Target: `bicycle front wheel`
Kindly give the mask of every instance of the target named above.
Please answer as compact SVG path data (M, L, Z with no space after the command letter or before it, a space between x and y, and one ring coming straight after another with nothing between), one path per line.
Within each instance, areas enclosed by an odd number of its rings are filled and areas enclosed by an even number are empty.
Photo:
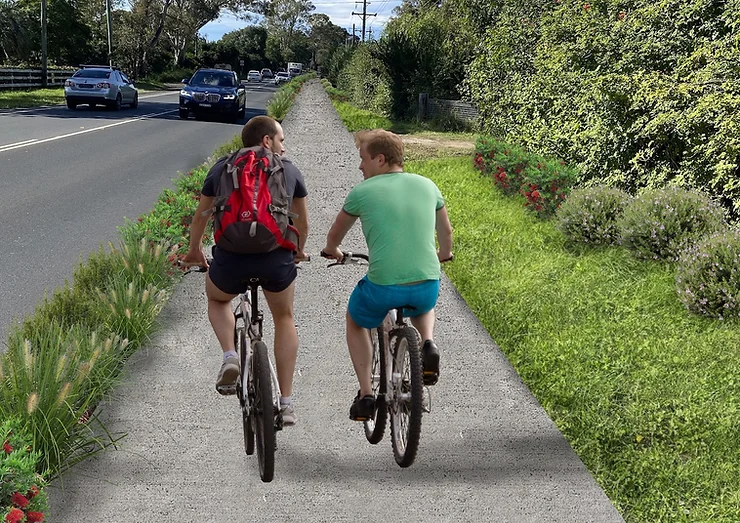
M252 364L252 379L255 393L252 414L253 427L256 438L256 447L259 464L260 476L263 482L271 482L274 474L275 434L274 411L271 377L268 356L268 350L264 342L258 341L253 345Z
M414 462L420 441L423 406L423 371L419 343L416 331L411 327L405 325L390 335L393 373L392 375L393 397L391 404L391 429L392 445L396 462L400 467L408 467Z
M364 422L365 435L368 441L372 444L377 444L382 440L387 422L387 405L385 399L386 390L385 347L384 329L381 327L369 331L373 348L372 371L372 385L373 395L376 399L374 417Z

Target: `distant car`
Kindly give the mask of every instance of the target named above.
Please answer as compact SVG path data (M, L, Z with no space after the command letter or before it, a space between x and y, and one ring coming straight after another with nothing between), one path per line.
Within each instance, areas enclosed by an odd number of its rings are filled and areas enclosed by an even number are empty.
M225 115L234 121L244 117L246 108L246 91L240 84L235 72L221 69L198 69L190 79L183 79L184 86L180 92L179 101L179 117L186 120L191 112L197 116L206 113Z
M138 91L131 80L118 68L102 65L84 65L65 81L64 87L66 104L69 109L74 109L79 105L87 104L91 107L102 105L119 110L123 104L127 104L134 108L138 107Z
M272 71L268 68L263 68L260 72L261 75L263 79L273 79L274 75Z
M247 75L247 82L256 81L262 82L262 76L259 71L255 70L250 70Z
M293 78L301 75L302 73L301 69L297 68L289 68L288 72L291 78Z
M288 72L281 72L283 71L276 73L275 77L274 77L273 81L275 85L279 85L280 83L284 83L290 81L291 77Z

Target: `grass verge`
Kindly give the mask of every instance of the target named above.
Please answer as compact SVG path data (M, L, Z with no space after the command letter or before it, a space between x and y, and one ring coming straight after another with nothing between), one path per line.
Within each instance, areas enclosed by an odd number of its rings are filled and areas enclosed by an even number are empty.
M677 299L672 266L636 260L626 249L567 251L564 237L551 222L541 221L523 209L520 203L494 192L490 178L478 176L467 159L442 159L408 164L408 169L432 178L445 196L455 234L455 263L445 266L445 272L628 522L688 521L740 522L740 449L736 427L740 427L740 325L689 315Z
M17 108L26 108L53 105L65 104L64 90L61 86L56 88L17 90L4 90L0 91L0 109ZM135 84L140 94L153 91L160 91L169 89L163 84L158 82L148 81L142 81Z

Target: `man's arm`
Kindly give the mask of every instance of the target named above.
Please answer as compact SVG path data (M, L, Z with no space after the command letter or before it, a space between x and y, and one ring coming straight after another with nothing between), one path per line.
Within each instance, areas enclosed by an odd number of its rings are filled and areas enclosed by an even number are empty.
M350 214L343 210L341 210L338 214L331 228L327 235L326 245L323 250L323 252L334 259L341 260L343 255L339 247L339 246L348 232L354 224L358 217Z
M202 238L206 228L210 216L203 216L203 212L213 209L214 197L201 196L199 203L194 214L190 229L190 239L189 250L183 260L184 262L194 264L199 264L205 267L208 266L205 256L202 251Z
M452 229L445 205L436 211L436 222L435 227L439 244L438 258L440 262L447 260L452 257Z
M307 237L309 232L308 213L307 203L305 197L293 198L290 211L298 216L293 219L293 224L299 233L298 248L297 258L301 258L305 257L304 250Z

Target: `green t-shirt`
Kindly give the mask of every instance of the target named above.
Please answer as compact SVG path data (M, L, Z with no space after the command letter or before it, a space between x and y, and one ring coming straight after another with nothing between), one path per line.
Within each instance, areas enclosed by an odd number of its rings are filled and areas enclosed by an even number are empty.
M359 217L369 251L370 261L368 279L377 285L393 285L440 278L440 266L436 252L435 237L436 211L444 206L444 200L437 186L427 178L412 173L387 173L364 180L352 189L345 200L343 208L348 214Z

